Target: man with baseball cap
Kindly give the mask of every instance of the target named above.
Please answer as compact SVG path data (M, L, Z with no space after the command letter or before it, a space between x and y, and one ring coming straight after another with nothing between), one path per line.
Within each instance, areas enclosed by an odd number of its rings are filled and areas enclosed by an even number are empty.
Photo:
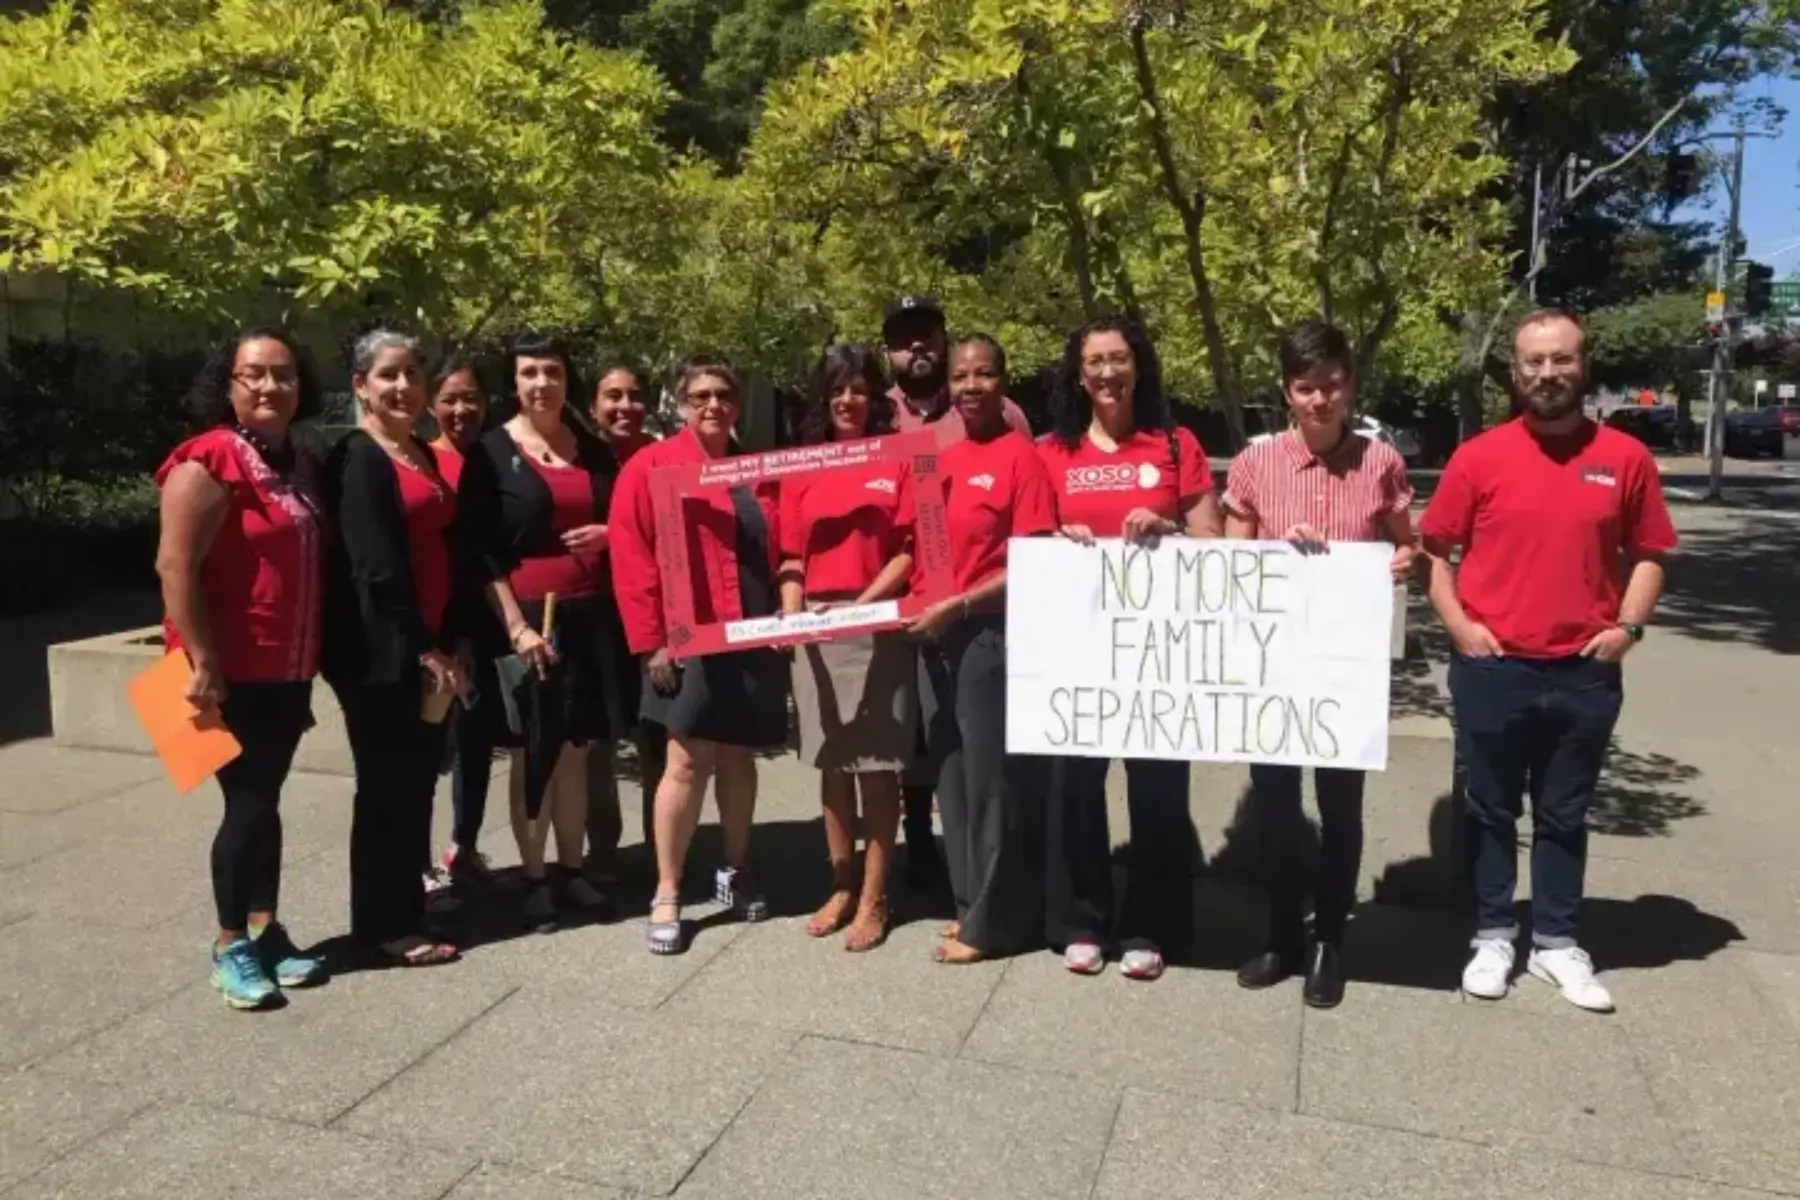
M901 432L913 432L949 414L960 426L949 400L947 322L941 305L934 295L913 293L900 296L886 306L882 329L884 347L890 375L895 383L888 394L896 403L896 428ZM1009 398L1003 402L1007 424L1029 440L1033 435L1024 412Z

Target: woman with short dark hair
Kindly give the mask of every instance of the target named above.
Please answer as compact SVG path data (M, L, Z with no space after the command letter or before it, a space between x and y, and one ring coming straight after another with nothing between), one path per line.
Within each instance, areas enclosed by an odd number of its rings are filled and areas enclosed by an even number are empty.
M177 446L158 470L161 530L156 562L165 606L164 637L168 653L185 653L194 669L186 698L202 710L215 710L243 750L217 773L225 810L210 856L219 930L213 949L213 982L231 1007L255 1010L280 1002L281 990L320 982L326 974L322 960L299 951L276 916L283 848L279 798L301 735L312 723L310 700L322 643L322 582L327 534L313 460L294 443L293 424L319 414L320 392L309 362L287 333L259 327L232 336L202 369L189 400L205 431Z
M900 774L913 755L917 740L916 653L902 634L885 633L802 646L796 649L792 675L802 761L820 770L825 832L833 879L833 894L804 927L812 937L825 937L849 925L844 949L859 952L878 946L887 936L887 885L899 820ZM781 483L781 606L784 614L870 604L896 598L906 590L912 564L911 465L893 460L874 468L795 475ZM885 396L878 358L867 346L839 344L827 349L818 367L801 434L808 444L878 436L892 432L893 401ZM860 871L856 859L857 797L860 792L867 849Z
M1102 536L1149 544L1172 534L1215 537L1222 531L1209 465L1196 437L1173 422L1154 346L1135 323L1102 318L1070 334L1053 398L1055 430L1038 448L1055 489L1063 535L1087 544ZM1120 972L1129 979L1157 980L1165 969L1164 952L1186 950L1193 938L1192 879L1200 854L1189 812L1189 763L1139 758L1124 761L1130 822L1130 859L1124 896L1115 903L1106 785L1111 759L1066 756L1055 759L1047 805L1047 937L1063 953L1066 969L1079 974L1099 974L1115 938L1120 951Z
M581 874L587 813L587 744L621 735L626 721L619 680L628 666L615 659L617 613L612 597L607 515L619 467L612 453L576 421L566 404L580 389L568 350L556 339L530 336L514 342L511 359L519 412L479 441L464 466L461 493L468 545L515 654L533 670L559 672L558 686L544 691L561 705L551 718L567 739L556 753L542 797L527 795L527 757L515 751L510 779L513 825L528 885L523 918L531 929L554 925L558 910L544 859L549 835L555 829L559 888L564 904L587 911L604 907L605 897ZM555 595L554 642L546 640L547 599Z
M676 378L674 390L687 424L682 432L637 452L622 472L612 511L616 593L631 650L644 662L640 714L669 731L667 762L655 801L657 885L645 934L651 953L676 954L685 949L680 890L686 859L708 781L713 779L728 863L715 875L714 897L750 922L766 919L768 904L751 879L748 858L758 780L754 752L786 743L788 666L780 652L764 649L722 653L676 663L668 647L658 554L661 531L652 507L651 473L661 467L723 458L737 452L732 434L742 403L742 384L735 370L721 358L690 359ZM720 623L776 613L777 488L764 484L699 487L681 496L681 517L697 620Z
M325 673L340 701L355 768L351 846L351 934L359 950L394 966L434 966L457 958L456 948L424 933L426 892L419 865L430 858L431 811L449 706L456 694L467 691L463 665L450 653L449 617L455 577L450 532L456 516L456 495L439 472L435 455L415 430L426 404L424 370L417 340L389 329L373 329L355 340L351 358L352 385L360 413L359 425L335 444L327 465L327 499L339 536L329 557Z

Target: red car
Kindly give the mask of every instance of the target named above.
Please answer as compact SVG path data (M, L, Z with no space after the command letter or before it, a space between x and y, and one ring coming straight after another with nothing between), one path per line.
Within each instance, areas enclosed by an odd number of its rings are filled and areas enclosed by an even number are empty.
M1800 405L1789 404L1776 406L1775 410L1783 433L1788 436L1800 436Z

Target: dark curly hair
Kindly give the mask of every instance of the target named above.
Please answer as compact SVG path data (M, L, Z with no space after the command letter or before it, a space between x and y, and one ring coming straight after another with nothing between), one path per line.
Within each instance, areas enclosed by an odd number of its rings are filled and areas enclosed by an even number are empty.
M1051 405L1053 434L1067 449L1076 449L1092 422L1092 401L1083 383L1083 353L1086 341L1096 333L1112 332L1122 336L1131 351L1137 375L1132 394L1132 415L1136 431L1166 431L1174 425L1170 405L1164 389L1160 361L1152 344L1140 326L1123 318L1112 317L1092 321L1072 332L1066 343L1062 364L1055 381Z
M453 375L466 371L474 375L477 385L486 400L486 388L475 356L466 350L454 349L447 352L433 364L428 380L429 396L433 399Z
M858 343L835 343L826 348L815 370L806 409L799 427L802 444L815 444L834 440L835 434L830 415L830 399L850 382L860 380L868 391L869 404L864 435L872 438L894 432L895 404L886 391L880 358L872 347Z
M971 331L957 337L950 348L950 357L954 357L956 351L967 345L981 345L989 349L992 354L1003 381L1010 381L1010 376L1006 351L997 338L985 332Z
M299 400L293 419L297 422L319 417L323 410L323 395L311 357L288 332L271 326L256 326L243 329L222 342L198 373L187 395L186 404L194 419L205 428L234 423L235 417L230 398L231 382L239 349L249 341L272 340L285 346L293 357L298 377Z

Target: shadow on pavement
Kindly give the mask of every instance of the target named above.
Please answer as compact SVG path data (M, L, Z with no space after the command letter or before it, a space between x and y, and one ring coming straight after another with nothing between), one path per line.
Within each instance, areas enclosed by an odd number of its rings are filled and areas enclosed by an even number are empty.
M1686 794L1682 787L1700 777L1699 769L1661 753L1640 754L1624 750L1616 742L1611 746L1589 815L1589 829L1596 834L1627 837L1666 837L1676 821L1706 814L1706 805Z
M1745 513L1728 528L1687 530L1671 567L1669 586L1657 610L1656 622L1705 642L1745 642L1781 654L1800 653L1800 606L1794 598L1800 593L1800 521Z
M154 624L161 618L160 598L153 592L122 591L96 594L68 609L0 620L0 677L7 681L0 693L0 744L50 735L52 730L47 649L53 645Z

